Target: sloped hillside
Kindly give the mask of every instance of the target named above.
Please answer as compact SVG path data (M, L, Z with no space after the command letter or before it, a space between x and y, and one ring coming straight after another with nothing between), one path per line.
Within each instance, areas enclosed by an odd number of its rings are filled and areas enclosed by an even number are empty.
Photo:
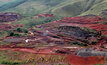
M4 0L1 0L0 3L1 3L0 6L0 12L14 12L22 14L24 16L32 16L39 13L45 13L43 12L48 13L52 13L58 16L74 16L83 15L92 14L99 15L102 11L103 10L107 9L107 0L12 0L8 1L6 0L5 3L3 3L2 4L3 1Z
M9 9L12 8L13 8L25 2L26 1L28 0L16 0L18 1L14 0L9 0L11 1L4 2L0 7L0 11L4 11ZM3 2L2 0L1 2Z
M73 16L82 15L93 14L98 15L103 11L101 10L105 10L107 7L107 0L79 0L77 1L72 3L72 1L68 3L66 3L66 5L58 7L52 10L53 13L57 15L57 14L61 16Z
M31 16L42 12L47 10L49 13L49 10L50 8L55 6L64 1L65 0L58 0L60 1L54 0L19 0L17 1L16 1L2 5L0 8L0 11L3 12L16 12L22 14L24 16Z
M107 9L107 0L98 1L101 3L99 3L94 5L87 11L81 14L82 15L91 14L95 14L96 15L101 14L102 11Z

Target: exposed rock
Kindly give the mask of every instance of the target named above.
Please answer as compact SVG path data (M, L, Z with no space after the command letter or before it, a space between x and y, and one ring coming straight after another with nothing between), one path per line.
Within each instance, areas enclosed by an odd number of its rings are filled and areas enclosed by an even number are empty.
M9 42L10 42L13 43L11 42L18 43L23 42L23 38L19 38L21 37L17 38L7 38L2 41Z
M104 15L107 15L107 9L106 9L102 11L103 16Z
M19 19L20 19L20 15L15 13L0 13L0 21L3 22L15 21Z
M70 52L71 54L70 49L58 49L54 52L60 54L70 54Z
M77 55L82 57L95 56L102 56L107 57L107 52L103 51L99 51L91 49L81 49L77 51L76 54Z
M58 28L60 32L64 32L66 34L71 36L75 38L84 37L84 38L87 37L92 37L94 35L90 35L90 32L85 31L79 27L73 26L61 26Z

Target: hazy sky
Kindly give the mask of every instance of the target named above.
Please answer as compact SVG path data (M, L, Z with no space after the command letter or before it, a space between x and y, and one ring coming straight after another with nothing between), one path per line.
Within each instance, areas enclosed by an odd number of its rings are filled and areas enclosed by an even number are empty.
M0 1L5 2L9 1L11 0L0 0Z

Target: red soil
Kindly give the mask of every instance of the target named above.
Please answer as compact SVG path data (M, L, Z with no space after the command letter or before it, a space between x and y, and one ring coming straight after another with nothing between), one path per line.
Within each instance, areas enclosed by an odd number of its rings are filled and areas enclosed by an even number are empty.
M0 30L10 30L15 28L15 26L11 24L0 24Z
M51 14L39 14L36 16L41 17L53 17L55 15Z
M74 65L89 65L100 64L104 64L104 57L100 56L84 57L82 57L76 56L72 54L70 55L68 55L67 60L69 63L69 64ZM40 54L44 54L48 55L46 54L51 55L64 55L62 54L53 53L50 51L54 50L52 48L48 49L41 49L39 50L31 48L0 48L0 51L9 50L18 51L27 53ZM65 53L65 55L66 55L66 54Z
M17 51L29 53L40 54L57 54L52 52L54 49L55 48L46 48L40 49L28 48L20 48L22 47L17 48L19 47L15 48L16 47L12 48L8 46L0 46L0 51L9 50Z
M57 21L52 22L55 23L60 23L62 25L75 26L83 27L87 27L91 29L93 29L99 32L99 31L104 30L106 30L101 34L107 35L107 32L105 32L107 29L107 25L102 24L101 20L102 21L107 21L107 20L102 18L103 17L97 16L90 17L92 16L88 17L90 16L87 16L83 17L65 17L64 19Z
M50 27L53 27L60 24L61 25L67 25L74 26L87 27L91 29L94 29L99 32L99 31L103 30L107 30L107 25L103 25L103 24L99 22L104 21L105 21L105 20L98 16L97 16L93 18L85 17L65 17L64 19L57 21L52 22L49 24L48 22L49 28L53 29ZM88 57L80 57L73 55L69 55L67 59L70 64L73 65L89 65L100 64L104 64L104 57L100 56ZM8 47L10 48L6 47L4 48L0 48L0 51L6 50L10 50L9 49L14 51L18 51L30 53L41 54L56 54L52 52L52 49L48 49L50 48L46 49L39 50L35 49L31 48L32 49L26 48L12 48ZM107 35L107 31L103 31L105 32L102 32L102 34ZM55 23L57 25L54 25ZM54 24L52 24L53 22Z
M100 56L94 56L86 57L82 57L71 55L69 55L67 59L70 64L73 65L89 65L100 64L104 64L104 57Z

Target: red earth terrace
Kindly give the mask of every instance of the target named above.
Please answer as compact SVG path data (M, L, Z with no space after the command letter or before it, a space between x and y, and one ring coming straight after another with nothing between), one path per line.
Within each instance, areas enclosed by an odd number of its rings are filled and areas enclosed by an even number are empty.
M107 65L107 0L0 0L0 65Z
M66 17L60 20L51 22L45 24L39 25L35 27L31 28L28 29L28 32L24 38L24 36L14 37L15 36L5 37L3 40L3 42L7 42L11 44L5 45L0 45L0 49L1 51L10 50L20 52L30 53L34 54L51 55L60 55L60 56L64 55L64 58L66 55L65 61L66 61L71 65L78 65L78 62L81 65L91 65L99 63L100 64L104 64L104 60L107 55L106 54L106 46L107 38L103 35L106 35L107 27L104 23L103 25L103 21L107 21L107 20L99 16L83 16L79 17ZM87 30L88 29L92 29L96 31L97 33L98 34L88 31ZM22 27L23 27L22 23L15 26ZM96 44L92 44L93 40L97 40ZM24 33L20 32L18 33L22 34ZM6 26L1 25L4 27ZM87 39L88 41L88 42L86 41ZM86 31L85 29L86 28Z

